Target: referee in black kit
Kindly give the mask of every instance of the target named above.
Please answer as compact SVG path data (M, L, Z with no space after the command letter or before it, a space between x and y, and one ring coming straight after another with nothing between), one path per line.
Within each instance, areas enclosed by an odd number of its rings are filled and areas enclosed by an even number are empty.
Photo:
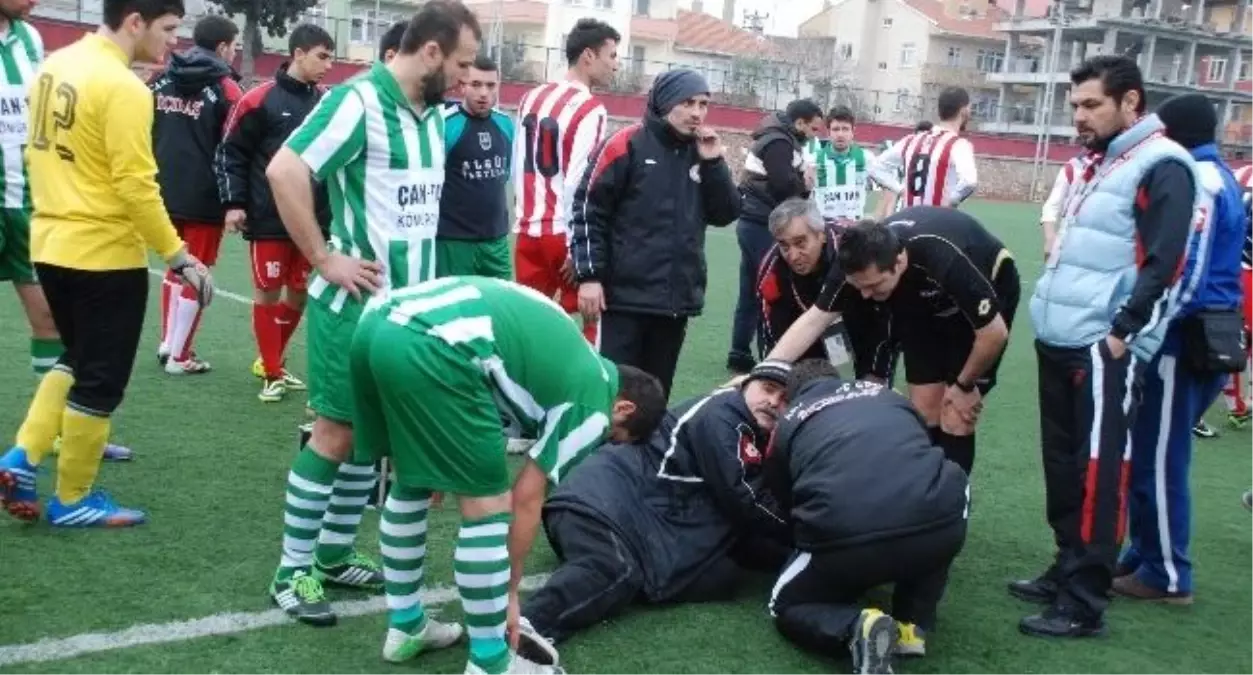
M1009 249L970 215L950 208L920 206L904 209L882 222L863 220L839 233L838 264L818 301L780 339L768 358L795 360L818 338L839 312L861 297L884 303L891 315L891 332L901 343L911 401L924 418L934 443L969 474L974 466L975 428L984 398L995 385L997 369L1006 346L1020 295L1020 278Z

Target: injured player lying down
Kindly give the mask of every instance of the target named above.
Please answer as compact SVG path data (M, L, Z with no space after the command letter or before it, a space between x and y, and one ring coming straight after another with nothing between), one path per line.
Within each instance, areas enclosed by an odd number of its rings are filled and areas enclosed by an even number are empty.
M767 360L756 366L743 382L682 403L670 411L656 433L645 443L608 445L592 455L549 495L542 516L547 536L562 562L544 586L523 602L518 654L534 662L556 665L558 654L552 645L617 614L635 602L662 603L730 600L747 567L777 573L790 551L789 530L772 497L762 487L764 449L782 406L789 364Z

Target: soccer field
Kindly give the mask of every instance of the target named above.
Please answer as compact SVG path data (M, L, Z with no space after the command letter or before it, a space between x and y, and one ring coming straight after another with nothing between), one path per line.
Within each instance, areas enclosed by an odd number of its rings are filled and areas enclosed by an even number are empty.
M146 332L127 398L115 418L113 439L136 449L134 463L104 465L98 481L125 505L148 509L151 523L131 530L54 532L44 523L28 526L0 516L0 672L462 672L465 646L426 656L407 666L391 666L379 658L386 624L381 598L330 589L330 599L348 603L337 628L319 629L293 624L274 609L265 591L279 556L285 479L304 412L303 394L276 404L261 403L249 368L254 358L247 256L239 239L226 242L217 272L220 292L200 331L196 350L215 367L210 375L170 378L157 367L159 285L154 277ZM1221 437L1196 443L1192 475L1196 604L1190 607L1147 606L1117 599L1108 613L1109 637L1064 643L1020 636L1016 621L1036 608L1008 597L1005 582L1041 572L1052 556L1051 535L1044 518L1031 327L1024 298L997 388L988 402L980 430L969 539L955 567L926 658L898 663L898 672L1253 672L1251 655L1250 515L1239 503L1250 482L1250 434L1228 429L1218 406L1208 417ZM774 630L765 606L772 579L762 577L731 603L641 609L576 637L562 648L563 665L571 672L847 672L848 661L819 658L790 647ZM722 384L739 260L733 228L709 233L707 314L691 324L675 385L675 402ZM27 330L16 296L0 291L0 431L7 444L20 422L36 382L29 369ZM1028 297L1041 265L1038 206L983 202L968 207L1016 253ZM432 512L426 580L433 612L446 619L461 615L450 568L458 521L454 506ZM533 575L552 569L555 559L541 538L529 566ZM377 514L370 511L362 527L361 546L377 553ZM293 340L289 360L296 375L304 375L304 329ZM41 494L50 494L54 467L49 462L40 483Z

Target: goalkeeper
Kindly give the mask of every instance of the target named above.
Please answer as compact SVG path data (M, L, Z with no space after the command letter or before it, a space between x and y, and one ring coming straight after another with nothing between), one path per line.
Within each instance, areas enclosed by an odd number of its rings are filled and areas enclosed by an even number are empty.
M384 660L402 662L426 650L449 646L461 638L462 628L426 618L419 600L426 548L427 512L434 492L458 495L461 518L453 565L468 628L470 657L465 673L558 672L515 656L506 643L507 625L517 634L518 588L526 558L538 528L545 493L607 439L627 442L649 437L664 414L666 402L659 381L637 368L615 365L598 355L560 305L535 291L512 282L482 277L448 277L405 288L370 302L356 330L349 357L354 397L354 425L357 452L390 449L396 479L381 514L380 539L390 623L383 650ZM537 440L511 488L495 394Z
M149 89L130 71L132 61L162 62L183 16L182 0L103 0L103 22L98 31L52 54L40 69L29 115L31 134L27 152L33 208L31 250L35 268L66 351L41 382L11 450L0 459L0 500L11 514L28 521L38 518L40 509L35 488L36 469L61 434L55 495L47 504L47 518L54 527L114 527L140 524L146 514L122 507L93 486L110 430L110 416L120 403L131 374L147 305L148 279L146 248L154 249L195 292L201 305L208 305L213 287L207 269L187 253L161 201L151 143L154 103Z

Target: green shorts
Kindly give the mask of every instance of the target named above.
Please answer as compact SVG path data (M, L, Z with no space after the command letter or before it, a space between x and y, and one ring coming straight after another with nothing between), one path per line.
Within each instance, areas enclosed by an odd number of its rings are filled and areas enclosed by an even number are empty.
M351 356L352 389L355 393L354 438L357 462L389 456L399 485L472 497L487 497L506 493L511 485L500 415L484 372L442 340L390 322L382 312L373 312L363 318L353 341Z
M480 241L449 239L436 239L436 268L438 277L457 276L477 276L492 277L507 280L513 280L512 257L507 236L496 239Z
M30 244L30 212L22 209L0 209L0 282L9 281L18 284L33 284L37 282L31 259Z
M349 354L354 333L363 307L351 299L347 300L338 314L332 312L326 303L313 299L307 306L308 405L317 415L340 423L351 424L353 419L353 398L349 367Z

